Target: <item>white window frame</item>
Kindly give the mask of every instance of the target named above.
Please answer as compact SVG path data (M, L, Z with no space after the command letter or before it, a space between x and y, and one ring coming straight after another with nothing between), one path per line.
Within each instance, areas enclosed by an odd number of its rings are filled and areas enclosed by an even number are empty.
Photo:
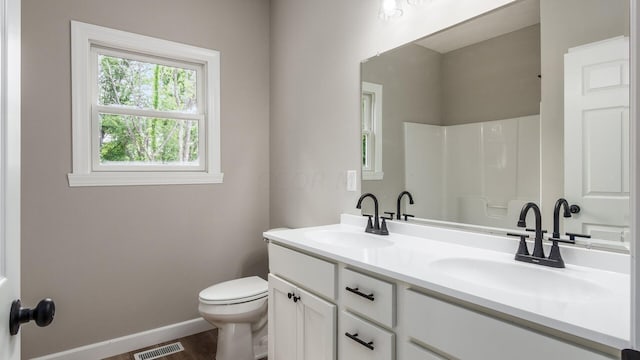
M220 168L220 53L216 51L89 24L71 21L72 77L72 119L73 171L68 176L70 186L160 185L171 184L193 184L222 183L223 177ZM199 131L199 165L180 165L100 164L98 139L100 131L98 112L118 113L116 108L98 105L97 65L98 54L121 56L125 53L131 59L197 70L197 95L199 111L194 114L178 112L171 112L171 118L198 121ZM166 113L126 108L121 114L132 114L146 116L166 117Z
M371 157L367 161L372 165L372 168L366 169L363 165L362 174L362 180L383 180L384 174L382 167L382 111L383 85L363 81L362 86L361 93L370 95L372 100L371 103L372 129L369 135L371 140L370 144L371 150L368 155Z

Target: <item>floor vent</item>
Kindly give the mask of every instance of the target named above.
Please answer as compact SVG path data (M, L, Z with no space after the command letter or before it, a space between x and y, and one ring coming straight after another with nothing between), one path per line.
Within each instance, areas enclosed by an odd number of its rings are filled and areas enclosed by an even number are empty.
M159 358L168 355L180 352L184 350L184 348L180 342L170 344L159 347L134 354L134 360L150 360Z

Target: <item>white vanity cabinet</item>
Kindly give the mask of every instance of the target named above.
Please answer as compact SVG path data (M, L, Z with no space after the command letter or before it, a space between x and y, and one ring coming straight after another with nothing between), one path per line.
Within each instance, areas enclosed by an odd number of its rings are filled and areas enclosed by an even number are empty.
M269 242L269 360L463 360L535 360L539 359L560 360L619 360L618 350L609 346L541 327L511 315L502 316L497 310L489 310L449 296L442 295L422 283L412 283L370 265L347 260L341 255L319 250L318 254L306 247L298 250L294 242L282 244L275 240Z
M395 358L395 334L391 332L362 319L355 315L343 310L340 312L339 321L338 343L339 345L339 359L368 360L390 360Z
M301 285L306 289L311 291L329 300L335 301L336 295L336 289L335 280L337 272L337 268L336 264L316 258L282 246L271 243L269 246L269 265L270 273L276 275L296 284Z
M347 268L340 269L340 290L341 304L347 308L361 316L379 323L388 328L392 328L395 324L395 285L391 283L361 273Z
M269 244L269 256L270 270L269 279L268 321L269 341L268 359L273 360L336 360L336 348L337 306L315 294L321 295L331 300L335 300L335 284L336 264L331 263L275 244Z
M404 297L405 323L406 336L449 356L441 357L425 349L421 349L413 344L409 344L408 358L403 360L448 358L482 360L510 359L527 360L549 359L611 360L616 358L534 331L500 319L411 290L407 289Z
M395 323L395 284L346 268L341 264L326 261L271 242L269 246L269 360L316 360L342 359L357 360L392 360L396 359L395 336L392 330Z
M404 345L404 355L403 360L447 360L447 359L417 345L407 341Z
M339 277L340 314L339 319L338 346L339 359L372 360L391 360L396 358L395 343L395 334L391 331L395 324L395 284L340 266Z
M269 275L269 308L268 329L270 334L268 358L276 360L289 360L293 359L306 360L336 360L335 336L336 330L336 306L274 275Z

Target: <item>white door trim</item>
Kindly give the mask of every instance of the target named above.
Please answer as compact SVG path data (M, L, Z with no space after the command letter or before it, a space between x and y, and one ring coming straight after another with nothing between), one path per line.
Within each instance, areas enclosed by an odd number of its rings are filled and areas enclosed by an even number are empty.
M0 51L0 184L0 336L0 358L10 360L20 360L20 335L10 337L9 330L9 315L12 301L19 298L20 292L20 149L20 103L21 93L20 89L21 33L21 0L0 0L0 23L1 28Z
M4 95L6 103L5 111L2 115L6 117L6 127L2 129L4 133L3 139L4 145L3 154L6 165L6 172L4 180L4 186L2 190L5 203L3 210L4 214L3 220L4 222L5 236L20 239L20 212L21 170L20 157L21 147L20 104L21 94L20 79L21 67L20 20L21 16L20 9L20 0L5 0L7 50L10 55L5 57L6 67L7 88L0 90ZM5 273L11 279L19 294L20 284L20 242L8 242L6 250L7 258Z
M639 268L638 259L640 255L640 250L638 234L638 225L640 225L640 211L638 211L638 192L640 189L640 167L638 164L640 157L637 141L640 137L640 128L637 123L638 121L638 106L640 102L638 98L638 85L640 82L640 75L638 71L638 61L640 54L640 50L638 45L639 37L639 28L640 10L638 7L638 0L630 0L630 75L631 79L630 96L630 152L633 156L630 166L631 185L630 198L630 220L631 240L630 244L631 250L631 270L630 274L631 284L631 326L630 341L631 345L634 349L638 349L640 345L640 321L638 312L640 308L640 277L638 273Z

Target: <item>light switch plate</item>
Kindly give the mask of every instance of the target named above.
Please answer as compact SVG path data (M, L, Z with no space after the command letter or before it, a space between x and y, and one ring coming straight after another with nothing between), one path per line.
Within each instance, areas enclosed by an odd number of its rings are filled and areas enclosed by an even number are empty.
M357 171L355 170L348 170L347 173L347 182L346 186L348 191L354 192L357 191Z

